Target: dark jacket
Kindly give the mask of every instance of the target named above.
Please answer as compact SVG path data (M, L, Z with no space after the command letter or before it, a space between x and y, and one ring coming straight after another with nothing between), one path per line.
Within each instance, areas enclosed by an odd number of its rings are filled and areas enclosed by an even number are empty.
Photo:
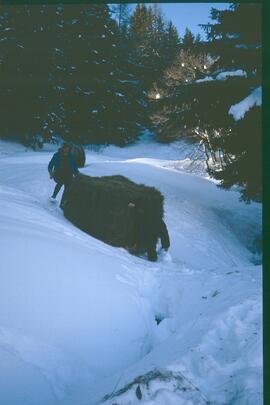
M59 149L53 156L51 160L48 165L48 171L53 174L55 181L60 182L65 180L73 176L73 175L77 175L79 172L77 164L75 160L70 153L66 156L64 158Z

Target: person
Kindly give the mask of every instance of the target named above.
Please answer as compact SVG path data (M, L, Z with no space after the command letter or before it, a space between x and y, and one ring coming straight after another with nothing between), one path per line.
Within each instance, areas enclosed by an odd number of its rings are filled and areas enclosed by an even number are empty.
M156 243L159 238L161 241L162 248L166 251L169 249L170 241L168 231L165 223L162 218L158 219L153 223L149 217L149 213L146 212L142 199L138 198L134 201L130 201L128 205L127 230L127 249L130 253L139 255L147 252L148 259L156 262L157 258Z
M79 172L77 164L70 152L70 146L68 143L64 143L60 149L54 154L48 165L48 169L51 180L52 178L56 183L56 187L55 185L54 191L51 197L51 201L55 201L56 197L60 190L64 184L64 190L60 204L60 207L63 209L65 199L65 195L68 187L73 177L79 174Z

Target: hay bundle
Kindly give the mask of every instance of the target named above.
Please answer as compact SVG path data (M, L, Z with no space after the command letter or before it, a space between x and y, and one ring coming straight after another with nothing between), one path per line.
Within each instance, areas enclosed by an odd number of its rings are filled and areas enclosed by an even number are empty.
M148 187L144 185L139 185L120 175L101 177L92 177L84 175L79 175L72 182L65 195L64 208L64 213L67 218L82 230L103 241L114 246L122 247L126 247L133 253L137 254L147 252L149 260L156 260L157 256L156 251L156 245L158 238L161 238L162 246L167 249L169 246L169 238L166 226L163 220L163 196L159 191L152 187Z
M71 154L74 158L79 168L80 168L84 167L86 159L84 148L80 145L76 145L74 143L71 147Z

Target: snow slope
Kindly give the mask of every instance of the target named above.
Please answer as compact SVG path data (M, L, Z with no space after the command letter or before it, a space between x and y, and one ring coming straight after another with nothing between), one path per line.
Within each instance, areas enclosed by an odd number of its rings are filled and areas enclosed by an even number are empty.
M0 296L0 403L7 405L96 404L100 401L107 404L173 404L234 404L241 405L262 404L261 268L255 242L261 232L261 208L259 204L244 205L236 192L220 190L212 181L192 172L186 145L158 145L144 142L127 148L109 147L99 151L90 150L87 154L87 165L81 172L95 176L123 174L135 181L158 187L165 196L165 218L171 238L171 247L168 253L160 253L158 262L154 263L130 255L123 249L111 247L78 230L64 218L61 209L47 201L54 185L48 177L46 167L53 152L27 152L19 145L0 142L0 241L2 250ZM203 174L203 165L198 172Z

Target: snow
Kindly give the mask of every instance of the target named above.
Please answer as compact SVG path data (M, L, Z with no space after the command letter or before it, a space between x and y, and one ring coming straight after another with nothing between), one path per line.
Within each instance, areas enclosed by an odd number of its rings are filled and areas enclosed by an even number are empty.
M158 261L154 263L131 255L122 248L114 248L82 232L66 220L58 206L48 201L54 185L47 172L47 165L57 145L46 145L45 151L33 152L15 143L0 141L0 228L0 242L4 254L1 259L0 310L0 381L0 402L6 405L59 405L93 405L99 402L104 404L187 405L213 403L220 405L227 403L241 405L262 404L262 288L260 259L254 249L254 241L261 235L261 206L256 203L247 205L240 201L238 192L218 189L215 183L206 178L203 166L197 171L192 169L192 159L199 154L198 146L179 142L169 145L155 143L145 135L139 142L124 149L113 146L87 151L87 163L81 172L95 176L122 174L137 182L157 187L165 195L165 220L171 237L171 247L167 253L160 252Z
M127 83L138 84L139 81L137 80L119 80L120 83Z
M64 91L65 89L65 87L57 85L58 86L53 87L56 89L60 91Z
M197 404L205 404L207 403L202 394L197 392L197 387L195 387L180 373L174 373L163 370L161 371L155 370L147 374L138 378L129 386L124 388L113 395L113 398L110 398L103 403L108 405L115 403L115 397L117 397L117 403L122 404L138 404L151 405L158 404L162 405L167 404L178 404L183 405L196 403Z
M231 71L227 71L219 73L215 78L210 76L207 76L202 79L199 79L194 82L198 83L205 82L216 80L225 80L230 77L247 77L247 73L241 69L239 69L237 70Z
M229 114L233 115L233 118L237 121L243 118L246 112L250 110L252 107L257 106L261 106L262 102L262 87L260 86L255 89L254 89L250 95L238 103L234 105L231 106L229 110Z
M240 37L240 35L238 34L233 33L235 34L231 34L227 33L226 36L227 38L232 39L239 39Z
M177 170L183 170L206 177L206 166L204 160L204 154L200 145L187 143L182 141L169 144L156 143L148 132L142 135L139 141L122 148L112 145L99 147L99 159L110 160L116 160L123 159L135 162L153 165L165 168L169 168ZM93 149L91 145L87 148L92 151Z
M196 80L195 82L198 83L210 81L211 81L215 80L210 76L206 76L205 78Z
M247 73L241 69L238 69L238 70L222 72L220 73L216 76L216 80L225 80L229 77L247 77Z
M261 48L261 44L256 45L252 44L247 45L245 44L237 44L236 43L235 48L240 49L259 49Z

